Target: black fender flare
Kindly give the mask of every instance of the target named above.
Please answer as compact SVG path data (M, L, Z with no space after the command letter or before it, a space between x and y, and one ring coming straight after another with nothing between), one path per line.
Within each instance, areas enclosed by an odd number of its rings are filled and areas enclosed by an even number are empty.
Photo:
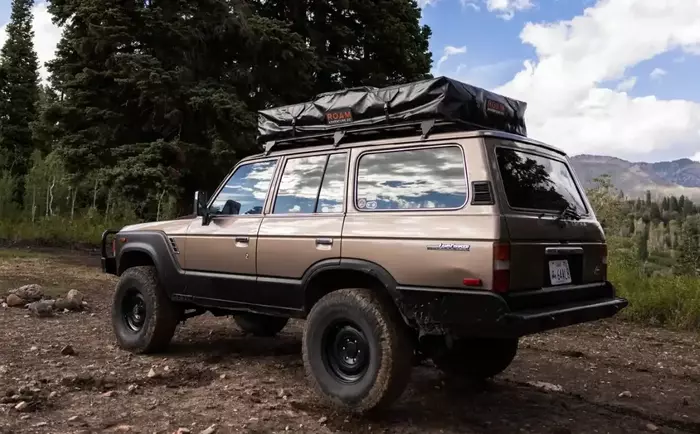
M119 273L123 272L121 264L125 255L136 252L147 255L153 263L163 288L169 296L175 293L184 293L185 287L184 271L180 267L174 256L175 254L170 246L169 240L166 234L161 231L136 231L132 232L119 232L120 238L126 238L126 241L117 252L117 269Z
M384 287L394 303L405 322L410 326L414 325L413 316L405 307L401 292L398 288L398 283L388 270L376 263L367 260L351 258L336 258L323 260L316 263L309 267L302 277L302 293L305 300L306 298L307 288L312 280L321 273L332 270L342 271L349 270L360 272L379 281ZM304 310L308 307L304 305Z

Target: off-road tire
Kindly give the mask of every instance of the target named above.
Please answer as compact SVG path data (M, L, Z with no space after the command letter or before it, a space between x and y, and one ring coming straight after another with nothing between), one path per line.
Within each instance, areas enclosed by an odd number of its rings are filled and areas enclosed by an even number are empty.
M455 341L451 349L437 356L433 357L433 361L437 367L447 374L475 380L481 380L493 377L504 371L511 363L516 355L518 347L518 339L494 339L462 338Z
M238 326L244 333L253 335L259 337L272 337L276 335L287 325L289 318L276 316L247 313L234 315L234 320Z
M112 307L112 326L118 343L120 347L131 352L142 354L162 352L166 350L173 336L182 312L169 298L159 283L155 267L149 266L138 266L126 270L121 276L114 293ZM144 307L143 324L139 330L132 329L126 317L125 306L126 299L133 297L141 298Z
M305 323L302 346L303 360L307 377L319 395L341 409L359 413L379 411L388 407L401 395L409 381L414 358L412 345L407 327L390 299L382 294L378 294L368 289L342 289L328 294L319 300L312 308ZM334 347L323 343L338 323L348 323L362 334L361 340L368 350L368 360L366 370L355 382L344 382L330 365L328 352Z

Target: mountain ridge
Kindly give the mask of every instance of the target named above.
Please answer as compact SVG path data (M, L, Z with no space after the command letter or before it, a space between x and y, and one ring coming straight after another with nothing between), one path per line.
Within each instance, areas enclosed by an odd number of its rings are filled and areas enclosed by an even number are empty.
M654 197L668 196L673 195L678 196L683 195L700 201L700 162L694 161L688 158L651 163L638 161L634 162L617 157L591 154L579 154L571 157L572 164L579 178L586 188L593 187L595 178L605 174L610 175L613 185L629 197L643 197L648 189Z

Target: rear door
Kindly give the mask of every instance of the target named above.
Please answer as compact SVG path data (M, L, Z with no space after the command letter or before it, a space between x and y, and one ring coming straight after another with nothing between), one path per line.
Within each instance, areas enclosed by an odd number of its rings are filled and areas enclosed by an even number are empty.
M343 229L348 153L345 151L286 157L276 193L272 198L270 209L266 214L260 227L257 251L258 293L269 303L295 309L302 307L303 299L301 281L304 274L311 266L321 261L339 263L341 255L341 234Z
M510 290L522 290L600 282L606 279L606 246L603 232L567 159L564 155L544 147L489 137L486 141L499 194L500 202L510 240Z

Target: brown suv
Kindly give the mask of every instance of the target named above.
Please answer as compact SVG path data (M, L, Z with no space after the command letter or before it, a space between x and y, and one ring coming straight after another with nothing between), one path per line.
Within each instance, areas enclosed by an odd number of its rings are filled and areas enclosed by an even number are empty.
M201 192L195 198L195 217L153 222L106 231L103 237L103 270L121 277L114 296L112 320L119 345L127 350L146 353L166 349L178 323L198 314L231 315L245 332L260 336L275 336L291 318L306 319L303 335L303 359L309 379L325 398L357 412L387 406L402 393L416 359L429 358L446 373L477 378L491 377L506 369L514 358L520 336L612 316L627 305L607 280L606 239L568 160L561 150L527 138L523 118L525 104L454 80L440 78L381 89L360 88L320 95L312 102L260 111L259 136L266 144L264 152L240 161L208 201ZM105 248L113 234L111 255Z

